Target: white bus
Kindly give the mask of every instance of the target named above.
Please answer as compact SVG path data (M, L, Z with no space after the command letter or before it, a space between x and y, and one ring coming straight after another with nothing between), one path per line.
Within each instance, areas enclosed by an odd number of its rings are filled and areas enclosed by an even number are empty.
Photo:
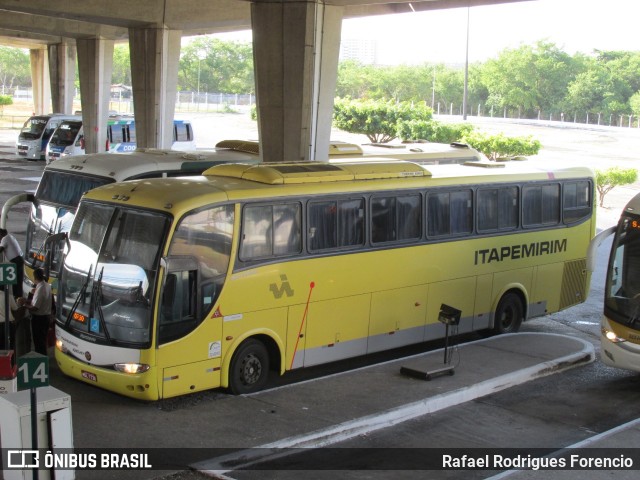
M25 279L26 287L31 288L32 273L35 268L44 266L45 259L50 253L51 277L55 278L60 259L58 246L54 245L51 251L45 247L45 240L51 235L69 231L76 209L82 195L93 188L115 182L136 179L198 175L210 167L218 164L231 162L258 163L259 159L254 155L229 149L218 149L210 151L187 152L153 149L139 149L132 153L115 155L107 153L62 158L45 167L42 177L34 194L24 193L10 198L3 207L0 219L0 227L5 228L8 214L13 205L27 201L32 203L27 226L25 251Z
M347 161L359 158L380 157L387 159L392 159L410 161L424 165L449 164L461 164L468 162L487 161L486 156L464 143L453 143L449 144L435 143L376 143L360 145L341 141L331 141L329 148L329 157L332 162L343 160ZM216 148L231 148L238 151L242 151L259 155L259 141L245 140L224 140L216 144Z

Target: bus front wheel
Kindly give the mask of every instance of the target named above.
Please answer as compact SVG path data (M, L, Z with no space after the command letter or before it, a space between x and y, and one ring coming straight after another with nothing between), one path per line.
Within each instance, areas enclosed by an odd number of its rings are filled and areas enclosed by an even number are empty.
M241 394L252 393L261 390L266 384L268 379L269 365L269 358L267 350L263 343L254 339L249 339L240 346L234 355L231 364L229 376L229 385L231 392L237 395Z
M517 294L511 292L504 295L501 299L495 311L493 333L495 334L514 333L518 331L522 322L524 314L524 308L521 299Z

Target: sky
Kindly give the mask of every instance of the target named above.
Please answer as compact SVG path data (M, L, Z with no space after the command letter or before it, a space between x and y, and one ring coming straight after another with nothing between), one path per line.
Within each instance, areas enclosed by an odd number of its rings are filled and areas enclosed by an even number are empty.
M539 40L551 41L570 55L579 52L590 54L595 50L629 50L640 51L640 30L638 26L640 15L640 0L534 0L506 4L370 17L344 20L342 28L342 40L356 38L373 40L377 42L378 63L383 64L464 63L466 54L467 13L469 13L469 61L474 62L496 57L498 53L506 48L517 48L523 44L532 44ZM239 32L235 34L226 34L228 39L250 40L249 32Z

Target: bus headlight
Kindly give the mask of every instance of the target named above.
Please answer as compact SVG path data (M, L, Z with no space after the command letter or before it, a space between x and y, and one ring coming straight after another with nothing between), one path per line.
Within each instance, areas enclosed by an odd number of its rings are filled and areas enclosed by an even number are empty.
M67 349L63 343L61 339L56 339L55 345L57 349L63 353L67 353Z
M620 343L625 342L627 341L623 338L619 337L613 331L608 329L604 327L601 328L602 333L607 339L613 343Z
M149 370L150 366L145 364L131 363L119 363L114 365L115 370L121 372L130 374L134 374L143 373Z

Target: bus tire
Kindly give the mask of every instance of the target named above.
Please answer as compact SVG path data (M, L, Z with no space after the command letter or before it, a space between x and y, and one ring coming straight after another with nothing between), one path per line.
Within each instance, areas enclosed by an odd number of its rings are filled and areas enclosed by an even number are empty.
M256 392L262 389L266 384L268 379L269 365L269 357L267 349L263 343L254 339L249 339L242 343L232 358L229 375L229 387L232 393L238 395Z
M501 299L495 311L493 333L495 334L514 333L518 331L523 320L524 312L524 308L520 296L513 292L507 292Z

